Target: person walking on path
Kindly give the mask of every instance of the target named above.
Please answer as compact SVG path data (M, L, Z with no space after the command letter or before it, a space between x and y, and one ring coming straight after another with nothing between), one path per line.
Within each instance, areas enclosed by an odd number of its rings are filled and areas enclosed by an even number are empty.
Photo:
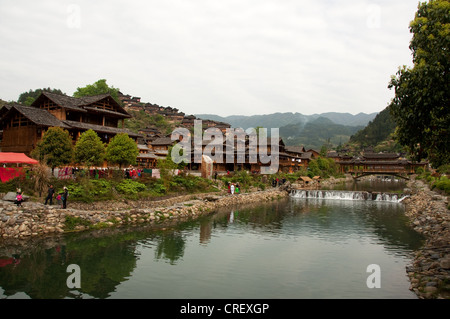
M235 186L234 184L231 184L230 189L232 196L234 194Z
M64 186L63 189L64 190L61 198L62 200L62 208L65 209L66 209L67 205L68 190L67 187Z
M54 191L53 185L50 185L48 189L48 193L46 198L45 201L44 205L47 205L48 201L51 206L53 203L53 198L55 190Z

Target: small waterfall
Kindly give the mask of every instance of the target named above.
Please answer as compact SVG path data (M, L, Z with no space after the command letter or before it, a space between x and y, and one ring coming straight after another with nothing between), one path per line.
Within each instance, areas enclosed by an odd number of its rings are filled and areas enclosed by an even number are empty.
M397 194L385 193L374 192L356 191L349 191L327 190L293 190L289 195L294 198L315 199L321 199L344 200L365 200L385 202L400 202L404 200L407 196L401 196Z

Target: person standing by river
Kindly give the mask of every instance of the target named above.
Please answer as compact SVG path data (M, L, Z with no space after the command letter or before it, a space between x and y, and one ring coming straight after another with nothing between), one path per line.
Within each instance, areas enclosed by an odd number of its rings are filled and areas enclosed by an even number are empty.
M67 205L67 198L69 194L68 195L68 191L67 187L64 186L63 189L62 198L61 196L62 202L62 208L65 209L66 209Z
M48 201L51 206L53 203L53 198L55 190L54 191L53 185L50 185L48 189L48 193L46 198L45 201L44 205L47 205Z

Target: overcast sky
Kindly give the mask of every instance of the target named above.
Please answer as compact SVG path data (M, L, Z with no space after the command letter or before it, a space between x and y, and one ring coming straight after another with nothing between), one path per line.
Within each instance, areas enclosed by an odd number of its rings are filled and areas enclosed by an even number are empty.
M394 94L387 87L391 75L396 73L399 66L412 64L409 44L411 37L408 27L417 9L418 0L382 0L378 1L344 0L222 0L72 1L0 0L0 99L16 101L21 92L44 87L58 88L70 96L76 89L104 78L109 85L120 89L123 93L141 97L141 101L175 107L188 114L210 113L221 115L246 115L294 112L309 114L328 112L369 113L383 111Z

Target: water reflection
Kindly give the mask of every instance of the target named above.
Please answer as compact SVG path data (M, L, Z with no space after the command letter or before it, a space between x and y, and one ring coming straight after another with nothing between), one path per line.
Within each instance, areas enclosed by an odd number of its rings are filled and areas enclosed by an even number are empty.
M223 209L212 215L178 225L147 226L123 229L108 229L42 239L34 239L0 247L0 297L61 298L108 298L112 297L149 298L221 298L239 297L254 298L266 297L291 298L302 289L294 284L296 278L308 279L318 284L307 297L324 298L327 294L319 294L323 289L320 279L330 262L338 267L349 268L345 259L354 259L355 264L362 262L355 259L360 254L368 254L382 246L386 254L407 256L422 244L422 238L409 227L401 204L387 203L285 199L262 205L248 205ZM81 270L81 289L73 290L66 287L67 267L71 264L78 264ZM228 285L231 273L236 281L233 286L243 294L232 295L233 289ZM272 287L280 286L279 290L273 289L262 292L261 285ZM395 271L404 272L404 268ZM305 283L298 281L297 285Z

